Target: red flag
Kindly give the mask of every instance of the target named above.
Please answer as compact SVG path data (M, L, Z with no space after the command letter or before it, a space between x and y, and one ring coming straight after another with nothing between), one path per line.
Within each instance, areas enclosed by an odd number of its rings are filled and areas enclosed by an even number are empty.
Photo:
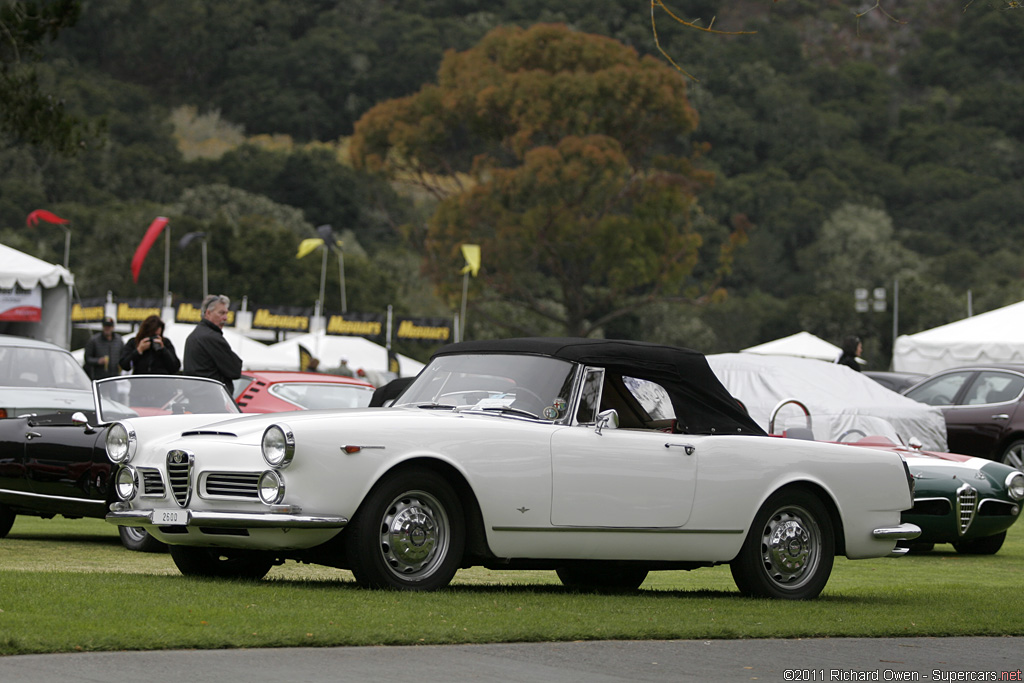
M29 226L36 226L40 220L54 224L66 224L70 221L60 217L49 211L40 209L32 212L26 217L26 224Z
M131 264L131 268L133 276L133 281L137 283L140 270L149 250L157 239L160 233L169 221L166 217L157 217L151 224L147 230L134 255Z

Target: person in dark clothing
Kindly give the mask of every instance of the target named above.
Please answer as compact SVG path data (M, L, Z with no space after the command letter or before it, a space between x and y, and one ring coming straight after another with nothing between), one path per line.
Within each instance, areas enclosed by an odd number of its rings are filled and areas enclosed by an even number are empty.
M120 368L135 374L176 374L182 365L171 341L163 336L165 325L158 315L150 315L142 323L136 336L127 341L120 356Z
M89 339L84 348L84 368L91 379L96 380L118 375L120 371L118 365L124 343L122 337L114 331L115 327L114 320L108 317L103 320L102 331L95 334Z
M184 363L183 374L216 379L224 384L229 393L233 393L233 380L241 377L242 359L231 349L230 345L223 335L222 329L227 319L231 299L223 295L209 295L203 301L201 307L202 319L186 340L184 352Z
M849 367L858 372L861 371L860 364L857 359L859 358L863 351L861 340L857 337L852 335L846 337L843 341L842 347L842 352L835 362Z

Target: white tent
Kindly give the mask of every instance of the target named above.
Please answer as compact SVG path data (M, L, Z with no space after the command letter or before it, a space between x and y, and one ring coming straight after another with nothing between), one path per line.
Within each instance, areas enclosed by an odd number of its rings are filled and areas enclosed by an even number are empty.
M960 365L999 362L1024 362L1024 301L964 319L912 335L899 336L895 343L893 358L893 369L899 371L929 374Z
M315 333L308 333L286 339L269 347L290 363L286 369L297 369L299 356L298 346L302 345L314 356L320 360L320 371L328 371L339 366L342 358L347 359L349 367L354 371L361 369L374 375L386 373L388 366L387 349L383 346L361 337L328 335L323 331ZM415 376L423 369L424 364L409 357L398 354L400 376ZM370 377L371 381L379 380L379 377Z
M744 404L750 416L767 431L772 410L784 399L794 398L805 404L812 414L812 428L816 439L836 441L848 430L857 429L869 435L882 435L907 443L915 437L929 450L947 451L945 419L941 410L905 397L884 387L873 380L845 366L816 360L782 356L772 357L749 354L719 354L706 356L711 368L730 393ZM804 425L803 413L792 405L784 409L775 428L776 433L781 432L780 423L787 427Z
M802 331L792 335L741 350L742 353L750 353L762 355L777 355L801 357L829 361L835 361L842 352L840 348L806 331Z
M39 322L0 322L0 333L8 334L46 341L67 349L70 344L70 332L71 290L75 280L70 271L61 266L49 263L4 245L0 244L0 290L12 290L16 285L23 290L33 290L38 286L41 291L41 318Z

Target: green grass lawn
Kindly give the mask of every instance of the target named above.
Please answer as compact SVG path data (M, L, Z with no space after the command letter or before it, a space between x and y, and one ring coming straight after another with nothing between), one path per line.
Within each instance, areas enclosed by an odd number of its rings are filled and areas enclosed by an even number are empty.
M19 517L7 539L0 540L0 654L95 650L463 643L621 639L684 639L857 636L1023 635L1024 527L1014 526L1002 550L995 557L960 556L947 545L932 553L901 558L851 561L839 557L828 585L819 599L803 603L740 598L727 566L686 572L654 572L637 593L621 595L575 594L563 590L553 572L462 570L448 590L427 594L369 591L356 588L349 572L289 562L258 582L188 579L179 574L167 554L130 553L120 547L116 528L99 520L41 520Z

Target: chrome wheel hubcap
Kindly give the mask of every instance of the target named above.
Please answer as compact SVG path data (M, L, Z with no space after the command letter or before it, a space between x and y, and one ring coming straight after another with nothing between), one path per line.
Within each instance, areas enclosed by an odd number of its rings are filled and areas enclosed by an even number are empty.
M1004 457L1004 463L1016 469L1020 470L1024 464L1024 444L1018 444L1007 451Z
M395 575L404 578L422 579L432 574L446 555L449 541L449 522L444 508L436 498L425 492L417 491L404 494L392 502L381 521L380 546L386 564Z
M788 587L797 587L811 578L820 560L821 537L819 528L807 511L797 507L789 507L780 510L773 515L763 530L761 544L763 566L770 579L778 584Z

